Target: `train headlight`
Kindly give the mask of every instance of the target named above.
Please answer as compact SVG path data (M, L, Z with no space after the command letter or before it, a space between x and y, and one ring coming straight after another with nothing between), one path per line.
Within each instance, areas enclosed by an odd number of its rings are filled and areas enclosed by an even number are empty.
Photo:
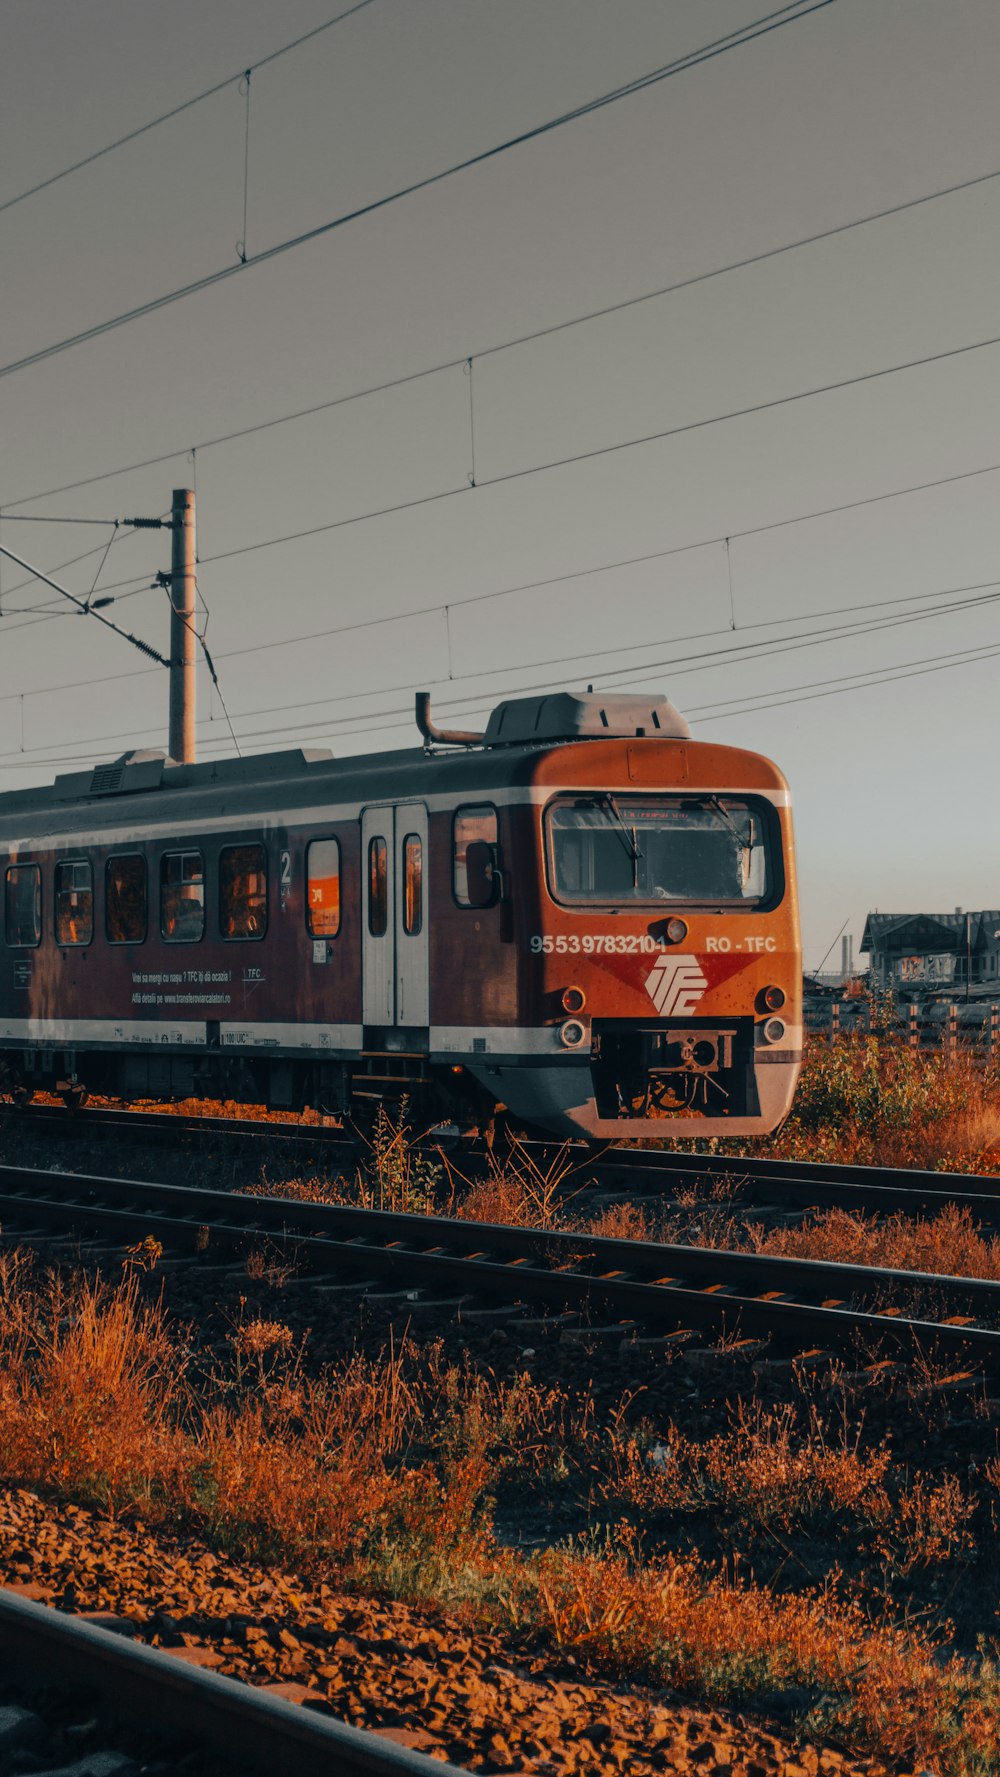
M578 1048L587 1041L587 1029L579 1020L569 1019L560 1028L559 1034L561 1042L568 1048Z
M784 1006L786 998L785 991L778 985L769 985L763 989L761 996L764 1007L770 1012L777 1012Z
M586 1004L586 996L584 990L577 986L573 985L567 987L562 994L562 1006L566 1012L576 1014L582 1012Z
M683 943L688 934L688 927L685 921L678 917L672 917L666 924L665 933L669 942L675 944Z
M765 1022L763 1028L764 1040L770 1044L777 1044L783 1039L786 1029L785 1023L780 1018L772 1017Z

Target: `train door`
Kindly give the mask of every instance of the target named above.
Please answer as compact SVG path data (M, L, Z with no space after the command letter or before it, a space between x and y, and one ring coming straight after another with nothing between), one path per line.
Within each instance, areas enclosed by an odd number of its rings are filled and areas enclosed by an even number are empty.
M426 1027L429 1022L429 927L427 903L427 811L425 805L416 803L366 809L362 818L362 893L364 913L362 947L363 1019L366 1026Z

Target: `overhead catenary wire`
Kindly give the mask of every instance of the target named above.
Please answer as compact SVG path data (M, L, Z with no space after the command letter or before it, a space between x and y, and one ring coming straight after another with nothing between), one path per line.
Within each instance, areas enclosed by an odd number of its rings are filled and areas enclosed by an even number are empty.
M388 516L466 495L470 495L537 475L656 443L711 427L786 407L838 391L859 386L1000 345L1000 334L835 380L673 426L479 479L474 487L467 481L422 496L360 513L219 551L201 558L206 562L220 562Z
M3 512L150 467L158 466L196 452L222 447L260 432L297 421L432 377L541 339L682 291L869 225L1000 178L1000 169L933 191L831 227L655 289L483 347L470 354L458 356L315 403L198 442L126 464L6 502Z
M89 560L100 554L103 546L99 544L63 561L49 566L45 571L49 573L61 573L67 569ZM113 541L116 545L133 538L139 534L135 529L119 525L119 529L114 534ZM14 593L33 583L36 577L32 571L26 578L15 583L7 589L8 594ZM133 580L123 580L119 585L131 585ZM18 609L29 609L32 607L21 607Z
M478 682L476 691L465 691L442 701L440 707L447 709L475 710L487 706L492 699L544 691L554 686L575 683L579 673L557 679L549 674L538 680L488 689L480 682L485 678L512 674L523 670L523 663L513 663L503 668L472 670L461 677ZM747 646L764 648L775 654L824 642L850 639L911 621L944 615L982 604L1000 602L1000 592L995 592L989 599L971 600L960 606L943 606L938 609L896 619L873 620L853 625L845 625L829 632L813 632L801 641L793 639L790 643L781 639ZM411 691L416 687L447 686L447 679L431 680L423 679L389 686L369 687L362 691L299 699L289 704L256 708L236 713L235 721L248 721L262 715L286 713L315 708L329 701L339 706L346 702ZM296 724L275 726L241 735L241 739L266 739L315 729L352 731L357 722L376 717L390 727L410 724L394 723L389 719L403 714L408 705L394 705L358 715L316 717ZM700 657L673 656L606 673L598 671L594 677L609 685L624 675L646 677L653 672L668 670L677 678L687 671L703 670L714 664L726 666L744 663L740 660L707 655ZM83 745L125 740L136 733L135 727L81 737ZM567 664L581 657L565 656L544 664L556 666ZM724 700L717 705L693 706L697 709L721 709L727 706ZM961 651L963 655L978 656L982 643L975 648ZM597 646L586 658L597 659L604 651ZM663 645L648 641L634 644L635 648ZM977 583L983 586L1000 587L1000 581ZM956 588L946 590L955 594L975 588ZM742 702L748 694L743 694L730 701ZM947 596L940 592L917 597ZM693 659L699 664L685 665L685 659ZM839 678L860 676L853 671ZM814 681L826 685L834 680ZM43 746L35 750L41 753L47 749ZM885 670L877 667L874 672L880 673Z
M202 557L205 564L227 560L400 513L411 511L467 494L657 442L839 391L1000 345L1000 334L826 383L647 434L513 470L480 480L474 489L468 481L438 491L250 543ZM922 485L940 485L963 478L961 475ZM894 497L882 494L873 499ZM745 534L732 531L729 536ZM989 472L977 470L969 474Z
M326 236L339 229L514 150L659 83L698 66L835 4L836 0L797 0L620 86L427 175L263 249L248 258L231 263L1 366L0 377L7 377L214 286L227 279Z
M96 525L101 526L116 525L126 522L118 518L105 518L85 516L75 516L44 514L21 514L4 510L4 517L13 522L25 522L39 524Z
M249 68L229 76L90 153L0 203L0 215L57 184L228 88L254 71L261 69L319 36L372 4L374 0L358 0L350 7L253 63Z
M152 646L121 627L87 602L60 585L39 569L32 568L32 565L0 543L0 554L31 573L78 608L81 614L92 616L100 623L144 654L165 666L169 665L168 661Z
M923 481L771 520L633 556L621 557L529 581L522 581L487 591L448 599L401 612L334 625L223 651L218 658L230 659L390 625L440 613L446 608L455 610L627 568L644 565L729 542L753 537L847 512L999 473L1000 461L929 481ZM814 621L855 611L946 596L938 590L924 594L899 595L886 600L828 608L810 615ZM39 696L134 677L135 673L114 673L26 689L25 696ZM798 615L740 625L740 633L798 621ZM122 595L128 598L148 589L148 580L136 587L135 579L110 583L107 590L123 587L135 589ZM16 694L0 694L0 703ZM30 585L31 577L17 585Z
M932 595L949 598L974 591L982 596L895 616L857 620L825 630L802 631L798 637L762 640L693 655L675 655L597 674L604 683L668 668L675 677L739 664L868 635L1000 602L1000 592L984 590L1000 587L1000 581L993 580ZM474 668L456 676L479 681L524 671L528 665L562 667L606 658L608 654L643 651L667 645L666 637L649 638L609 649L600 644L579 653L555 656L545 660L518 661L496 668ZM440 678L406 682L402 685L371 687L363 691L334 693L238 712L237 720L289 712L330 703L337 706L360 699L426 686L432 688L454 682L452 673ZM355 718L328 718L330 727ZM497 688L495 695L508 695L508 688ZM544 683L518 689L544 689Z
M863 685L865 681L882 682L888 670L895 676L909 670L951 662L989 657L990 651L1000 644L983 642L969 648L921 657L915 660L866 669L852 669L820 679L802 682L790 687L779 687L756 693L747 692L712 702L692 705L686 714L709 717L717 712L729 714L751 714L758 707L768 709L776 706L775 700L783 701L793 692L792 701L799 701L798 694L833 686Z
M788 688L790 693L760 707L762 711L788 703L807 702L828 696L844 694L967 665L973 665L1000 657L1000 645L987 644L954 656L931 656L924 663L912 662L885 669L879 678L861 682L844 683L835 689L810 691L798 695L795 687ZM373 733L382 734L413 726L412 712L398 720L395 711L378 711L356 718L352 727L341 732L340 739L352 739ZM444 701L437 707L450 709L453 714L471 714L489 708L489 698L467 694L462 697ZM311 723L292 728L242 735L243 741L275 739L280 735L304 736L308 730L328 727L323 723ZM36 766L78 763L78 755L53 754L31 761ZM705 719L713 721L757 713L754 709L733 708L720 711ZM203 751L225 745L223 741L199 741ZM154 730L126 730L136 742ZM11 766L0 763L2 769L24 769L23 764ZM548 683L555 688L568 682L554 679ZM693 712L689 712L697 724L701 719ZM0 755L0 761L14 754ZM107 738L121 739L118 735Z
M772 694L769 702L745 707L735 699L730 707L712 712L707 719L724 720L749 714L754 714L796 703L815 701L856 690L872 689L882 685L967 665L977 664L1000 656L1000 645L985 644L976 649L960 651L952 655L937 655L881 670L878 677L858 674L845 676L841 682L827 681L831 689L820 689L820 681L814 682L816 688L788 687L785 692ZM849 676L853 682L845 682Z
M56 600L46 600L36 605L13 608L14 615L23 620L8 623L5 617L0 630L4 640L17 631L31 627L38 623L76 617L87 614L79 610L68 610L61 603L56 609ZM155 584L148 575L140 576L141 584L136 585L132 582L111 583L103 588L103 594L115 590L114 603L119 604L148 591L154 590ZM29 688L22 694L29 696L44 694L44 689ZM126 590L118 591L114 589L124 585Z

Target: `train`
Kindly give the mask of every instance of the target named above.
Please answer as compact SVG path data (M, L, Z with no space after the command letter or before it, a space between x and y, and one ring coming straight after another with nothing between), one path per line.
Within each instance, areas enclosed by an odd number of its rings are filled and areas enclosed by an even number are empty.
M425 693L415 700L420 746L346 758L307 748L186 765L145 750L0 796L0 854L4 876L4 955L0 981L0 1093L19 1102L44 1089L75 1105L95 1091L125 1100L209 1097L296 1111L308 1106L363 1124L379 1103L406 1101L425 1127L490 1130L498 1115L520 1127L597 1142L757 1135L774 1129L789 1112L802 1055L802 979L789 788L777 766L752 752L699 740L667 697L583 691L506 699L477 733L438 728Z

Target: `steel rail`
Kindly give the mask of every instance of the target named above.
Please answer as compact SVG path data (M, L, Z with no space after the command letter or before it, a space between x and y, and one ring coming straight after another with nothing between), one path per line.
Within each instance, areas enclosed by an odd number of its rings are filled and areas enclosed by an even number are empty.
M1000 1221L1000 1178L972 1173L932 1173L919 1167L889 1166L840 1166L828 1160L775 1160L716 1153L672 1153L631 1148L609 1148L596 1164L600 1182L643 1196L665 1196L710 1178L748 1186L759 1201L763 1196L808 1207L839 1207L870 1215L907 1214L937 1215L946 1208L965 1208L982 1221Z
M596 1155L583 1143L560 1144L554 1138L551 1142L527 1141L523 1151L544 1167L556 1156L566 1155L568 1185L588 1173L600 1187L665 1197L708 1179L723 1179L752 1188L753 1195L775 1195L779 1203L815 1207L839 1206L864 1214L938 1214L949 1208L965 1208L980 1221L1000 1225L1000 1178L967 1174L948 1174L920 1169L873 1167L826 1162L783 1161L766 1157L692 1154L662 1149L611 1148ZM256 1147L270 1142L333 1157L352 1167L363 1157L363 1142L348 1132L334 1126L268 1122L258 1118L231 1118L96 1107L71 1113L57 1106L30 1106L13 1113L11 1125L40 1126L62 1137L107 1130L159 1146L193 1138ZM450 1157L455 1150L425 1135L414 1146ZM469 1150L470 1159L486 1153L482 1145Z
M336 1281L390 1284L416 1301L424 1291L443 1292L447 1303L493 1301L621 1319L622 1338L635 1325L699 1330L714 1336L776 1337L782 1344L842 1350L868 1344L1000 1368L1000 1282L731 1250L599 1237L566 1230L535 1229L276 1198L247 1197L210 1189L0 1166L0 1221L6 1241L37 1239L38 1225L100 1239L151 1236L183 1252L238 1253L268 1240L291 1248L307 1268ZM942 1318L933 1320L852 1305L873 1295L912 1297L915 1292L941 1303ZM973 1316L997 1322L989 1327L971 1324Z
M238 1768L272 1777L422 1777L463 1777L459 1769L248 1685L190 1665L163 1652L0 1589L0 1652L5 1676L20 1675L34 1684L97 1691L113 1715L161 1733L172 1742L195 1740Z

